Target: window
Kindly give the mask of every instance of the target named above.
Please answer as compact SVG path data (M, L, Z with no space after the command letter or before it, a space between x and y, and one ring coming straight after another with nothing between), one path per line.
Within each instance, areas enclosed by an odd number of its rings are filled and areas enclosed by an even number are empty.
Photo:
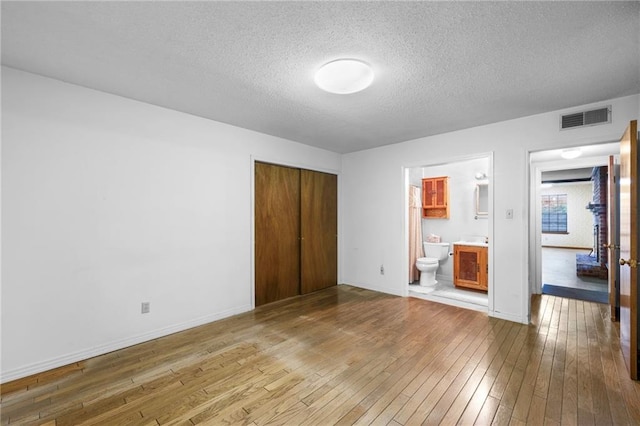
M567 233L567 194L553 194L551 195L542 195L542 233Z

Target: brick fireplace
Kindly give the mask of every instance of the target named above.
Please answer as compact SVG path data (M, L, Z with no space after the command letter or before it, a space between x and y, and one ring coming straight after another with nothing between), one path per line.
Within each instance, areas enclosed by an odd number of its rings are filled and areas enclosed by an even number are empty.
M587 256L583 255L577 255L576 261L577 275L604 279L608 278L607 268L608 258L608 251L604 246L608 240L607 211L607 202L608 198L607 189L607 166L594 167L591 177L593 192L592 201L585 207L593 213L593 245L591 254Z

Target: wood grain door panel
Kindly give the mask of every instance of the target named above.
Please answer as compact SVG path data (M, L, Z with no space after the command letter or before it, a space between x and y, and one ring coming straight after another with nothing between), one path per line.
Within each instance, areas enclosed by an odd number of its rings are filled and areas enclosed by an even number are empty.
M337 285L337 175L307 170L301 170L301 224L302 228L301 239L301 293L305 294L332 286Z
M486 291L488 290L488 248L476 246L467 246L458 244L454 244L454 285L457 287L463 287Z
M300 294L300 249L299 245L300 225L300 169L255 162L255 302L257 306Z
M638 174L639 153L637 143L637 122L632 120L620 142L620 259L625 261L638 260L638 246L639 232L637 220L638 210L637 205L639 197ZM624 359L632 379L638 380L638 278L637 267L626 264L621 266L619 271L620 293L620 343Z
M435 181L432 179L423 179L422 183L423 189L422 202L424 208L434 207L434 195L436 191L435 188Z

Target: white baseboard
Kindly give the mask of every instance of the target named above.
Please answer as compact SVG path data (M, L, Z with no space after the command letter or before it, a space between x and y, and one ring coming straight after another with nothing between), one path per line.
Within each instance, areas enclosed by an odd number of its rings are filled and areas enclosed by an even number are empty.
M522 317L515 315L500 312L496 311L489 311L488 314L489 316L514 322L523 324L528 325L530 321L528 317Z
M170 326L139 335L111 342L105 344L36 363L8 371L3 371L0 375L0 383L4 383L22 378L91 358L97 356L155 339L202 325L245 312L249 311L253 309L249 304L241 307L234 308L221 312L201 317L182 323Z

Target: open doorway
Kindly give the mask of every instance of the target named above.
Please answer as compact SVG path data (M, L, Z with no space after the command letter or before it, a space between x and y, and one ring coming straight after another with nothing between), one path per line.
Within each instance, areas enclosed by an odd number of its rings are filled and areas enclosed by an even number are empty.
M607 252L603 245L607 244L608 234L606 213L607 194L606 190L607 166L596 166L583 168L542 172L541 194L542 288L543 293L603 303L608 301L607 274Z
M443 164L428 164L404 168L407 220L406 225L408 278L406 287L408 296L485 312L492 308L491 299L493 269L492 263L492 154L486 154L453 160Z
M607 192L608 162L609 155L619 154L619 143L609 143L575 148L571 149L582 154L579 158L565 159L561 157L564 150L555 150L531 153L532 187L530 204L531 216L531 240L534 244L531 262L536 277L531 287L533 293L541 293L608 304L608 268L610 263L606 246L608 238L607 217L608 196Z

